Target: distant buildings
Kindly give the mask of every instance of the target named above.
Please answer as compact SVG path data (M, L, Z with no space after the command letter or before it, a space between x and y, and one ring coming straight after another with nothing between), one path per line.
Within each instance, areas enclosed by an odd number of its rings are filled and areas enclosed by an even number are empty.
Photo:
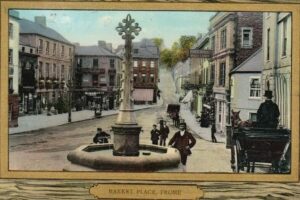
M8 112L9 122L9 126L12 127L18 126L18 117L19 107L18 103L19 89L19 39L19 24L17 19L16 16L10 16L9 18L8 31L9 43L8 56L9 76L8 80L9 98L9 103L8 107L9 113Z
M154 44L152 40L148 39L143 39L139 42L133 42L132 52L133 64L133 85L134 87L133 96L135 104L156 103L157 99L157 93L158 89L157 84L159 80L158 75L159 69L158 71L159 61L159 51L158 47ZM124 52L124 45L119 45L117 52L118 55L123 56Z
M77 45L75 49L75 54L76 68L75 72L76 86L76 98L80 98L84 97L84 101L86 105L93 102L96 95L101 96L103 102L103 106L107 106L109 109L113 109L117 100L118 94L117 70L120 70L121 58L116 54L112 52L112 45L103 41L98 41L98 45L90 46L81 46Z
M274 13L266 12L263 16L263 52L264 68L262 74L262 90L269 90L273 91L274 101L278 104L280 112L280 126L287 128L291 128L291 58L292 54L291 43L291 21L292 21L290 13Z
M46 25L46 17L36 17L34 22L24 19L19 19L18 21L20 25L20 41L22 45L32 47L33 52L28 54L37 54L37 65L35 68L35 72L36 88L35 92L30 93L28 97L33 95L37 111L40 113L42 109L45 109L47 105L54 104L58 97L63 95L63 91L65 90L67 81L72 79L71 75L74 56L74 46L60 34ZM22 103L27 101L23 99L28 95L27 90L25 93L20 95ZM22 58L21 66L26 66L26 61ZM28 57L28 55L22 54L23 55Z

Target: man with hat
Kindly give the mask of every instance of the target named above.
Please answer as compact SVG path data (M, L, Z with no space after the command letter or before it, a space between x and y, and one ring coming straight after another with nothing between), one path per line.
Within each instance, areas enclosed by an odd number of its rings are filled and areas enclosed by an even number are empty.
M186 171L186 166L187 156L191 154L191 150L190 149L195 145L196 141L192 134L187 131L186 130L186 123L182 122L179 125L179 131L175 133L173 137L170 140L168 144L168 145L173 147L179 150L181 158L181 162L183 166L183 171Z
M108 139L110 138L110 135L104 131L102 131L102 128L97 128L97 132L93 139L93 142L97 144L98 143L102 144L103 143L108 143Z
M259 108L257 112L257 118L258 126L262 128L277 128L278 122L279 122L278 118L280 114L279 109L276 103L275 104L272 100L273 94L272 96L272 91L268 90L266 90L264 95L266 98L265 102L262 103Z

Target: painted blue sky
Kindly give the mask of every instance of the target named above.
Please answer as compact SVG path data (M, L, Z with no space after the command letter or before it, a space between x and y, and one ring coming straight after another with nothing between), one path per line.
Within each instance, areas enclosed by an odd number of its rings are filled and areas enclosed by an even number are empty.
M181 35L193 35L197 36L200 33L206 33L209 25L209 19L215 12L200 12L160 11L85 11L47 10L18 10L20 17L34 21L34 16L46 16L47 22L47 26L52 28L61 34L71 42L77 42L81 45L96 45L98 40L104 40L109 43L112 43L115 49L119 44L123 44L124 42L118 34L115 29L119 22L129 14L136 20L142 28L139 36L134 41L138 41L144 38L150 38L159 37L164 39L164 43L166 47L170 47L174 41L178 40Z

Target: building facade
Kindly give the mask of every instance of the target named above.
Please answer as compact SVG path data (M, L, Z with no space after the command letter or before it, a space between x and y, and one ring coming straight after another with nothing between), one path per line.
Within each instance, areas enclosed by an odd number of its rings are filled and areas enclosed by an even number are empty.
M112 109L116 107L117 100L118 96L118 91L120 84L118 80L118 70L120 70L121 59L119 56L112 52L111 44L107 44L106 42L102 41L98 41L98 45L90 46L76 46L75 51L75 57L76 65L75 76L77 81L76 86L77 92L76 99L81 98L86 106L88 106L94 102L95 96L101 96L101 104L104 109Z
M19 86L20 91L19 95L20 99L20 113L28 114L33 113L38 113L39 107L37 107L36 100L36 90L37 88L36 75L38 67L38 59L37 48L35 47L23 44L20 41L19 50L19 63L20 71L21 75L19 76L20 88Z
M211 61L211 69L214 69L215 76L215 80L213 88L214 97L216 102L215 109L215 122L218 131L225 133L225 129L226 125L230 124L230 83L229 72L243 62L261 47L262 41L262 13L258 12L217 12L210 20L209 35L210 33L210 42L213 53Z
M133 87L134 85L133 97L136 104L153 103L157 102L157 95L158 88L157 84L159 80L158 79L159 55L159 50L157 46L149 39L143 39L139 42L133 43L133 50L132 54L133 60Z
M201 38L199 38L190 51L191 67L191 75L190 82L191 84L197 86L192 88L195 90L194 95L192 106L192 110L196 115L200 116L203 110L203 105L205 96L207 96L207 90L209 86L213 81L211 75L210 77L211 72L211 68L210 61L212 51L210 48L209 37L208 33Z
M262 49L260 49L252 55L237 67L231 71L231 103L231 109L235 112L240 112L239 115L242 121L250 120L251 121L256 122L257 118L256 114L259 107L262 102L262 98L263 94L261 84L261 75L263 67L263 53Z
M31 46L37 50L37 69L35 72L35 78L37 86L36 93L37 109L40 110L45 109L56 102L57 98L65 95L66 93L67 82L71 80L72 68L74 57L74 46L60 34L46 25L46 18L42 16L35 17L35 22L24 19L19 19L20 27L20 40L23 45Z
M8 66L9 76L8 81L9 99L9 103L8 107L9 111L8 116L9 114L9 125L10 127L14 127L18 126L19 98L19 51L18 53L19 45L19 27L18 18L14 16L10 16L9 18L8 31L9 42L8 57Z
M263 90L271 90L273 93L273 99L279 107L280 113L280 117L279 126L287 128L291 128L291 59L292 55L291 46L291 13L272 13L266 12L263 16L263 48L264 68L262 74L262 84Z

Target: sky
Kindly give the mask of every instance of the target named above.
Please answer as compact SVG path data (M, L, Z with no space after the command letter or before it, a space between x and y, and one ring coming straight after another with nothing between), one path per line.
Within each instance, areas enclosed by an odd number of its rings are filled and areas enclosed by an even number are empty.
M179 39L181 35L192 35L196 36L200 33L207 33L209 24L209 18L216 13L212 12L186 11L103 11L63 10L17 10L20 17L33 21L34 21L34 16L46 16L46 20L47 26L55 30L65 37L68 40L73 43L77 42L81 45L96 45L98 40L103 40L108 43L112 43L114 48L121 44L124 44L124 40L122 40L115 29L122 20L129 14L131 15L140 26L143 29L134 41L139 41L144 38L152 38L156 37L163 38L165 47L170 48L173 43Z

